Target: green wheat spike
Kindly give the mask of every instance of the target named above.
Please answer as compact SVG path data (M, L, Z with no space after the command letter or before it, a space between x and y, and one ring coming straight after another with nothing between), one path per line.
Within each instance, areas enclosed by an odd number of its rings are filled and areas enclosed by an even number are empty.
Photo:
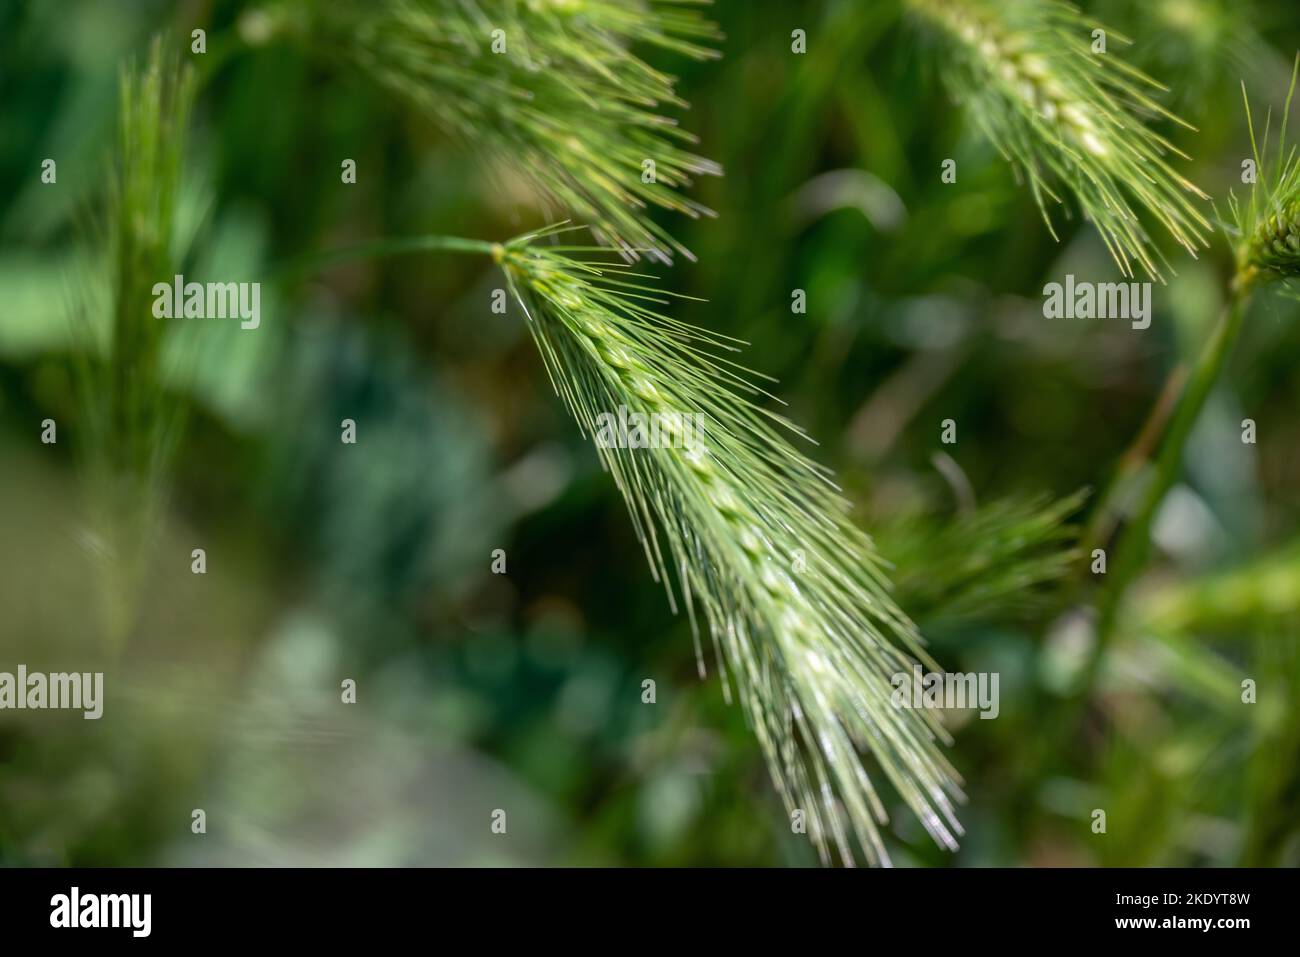
M378 0L314 4L310 21L311 41L339 51L389 90L424 113L448 135L507 167L522 171L546 201L578 221L589 223L602 243L618 246L629 259L643 253L667 262L675 252L692 255L648 214L654 206L694 217L714 214L682 193L698 176L722 174L719 165L692 152L696 139L664 111L685 106L672 77L650 66L629 48L638 43L698 60L718 56L708 45L721 36L690 2L623 3L606 0L537 0L525 4L503 0Z
M607 249L538 245L546 230L492 248L524 312L552 382L584 433L596 437L600 416L622 406L643 415L703 414L703 435L688 447L632 448L597 446L598 454L624 497L654 574L680 596L695 624L699 614L726 682L733 682L789 811L802 809L823 861L834 847L845 864L853 864L855 840L872 863L890 861L880 832L886 811L859 752L866 749L936 841L952 849L960 832L951 801L960 797L956 775L935 743L945 735L932 714L893 707L890 676L909 670L917 658L928 663L915 628L891 599L882 565L869 538L853 525L829 473L796 450L781 433L799 429L752 401L762 390L725 353L736 349L731 341L658 312L668 296Z
M1230 194L1229 205L1232 221L1228 230L1234 241L1237 267L1236 284L1239 292L1247 293L1257 284L1300 278L1300 157L1294 144L1289 144L1287 135L1289 114L1300 69L1300 54L1297 54L1279 133L1276 156L1269 156L1270 114L1261 139L1256 136L1255 122L1243 82L1242 92L1248 123L1256 179L1245 202Z
M1093 223L1123 274L1132 275L1135 264L1159 280L1168 264L1147 233L1142 216L1152 219L1193 256L1207 244L1208 221L1193 200L1209 198L1168 163L1166 155L1187 156L1146 125L1150 119L1164 119L1188 126L1153 99L1160 85L1110 51L1094 52L1094 31L1103 31L1107 43L1126 42L1122 35L1105 30L1071 5L1053 0L907 0L910 7L944 39L945 62L942 71L954 96L993 145L1026 176L1031 192L1054 237L1047 202L1061 203L1060 190L1072 194L1085 217Z

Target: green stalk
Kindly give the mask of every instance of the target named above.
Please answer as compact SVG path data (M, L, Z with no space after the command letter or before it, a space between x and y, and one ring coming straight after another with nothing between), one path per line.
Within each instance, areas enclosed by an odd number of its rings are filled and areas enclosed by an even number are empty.
M270 271L270 279L275 282L290 282L353 260L428 252L454 252L496 256L499 245L487 241L448 236L419 236L381 239L319 253L315 253L281 264Z
M1162 389L1155 408L1127 454L1089 529L1086 548L1103 547L1122 502L1145 471L1150 476L1133 516L1122 529L1110 557L1108 581L1099 599L1096 639L1066 702L1049 717L1050 728L1040 735L1036 758L1026 765L1039 770L1061 755L1064 744L1077 731L1082 712L1091 696L1124 607L1125 593L1147 560L1155 514L1179 474L1185 445L1237 339L1254 287L1300 279L1300 155L1293 146L1288 151L1287 122L1300 69L1298 54L1285 104L1275 163L1242 200L1230 195L1231 228L1236 268L1224 313L1189 373L1178 367ZM1242 93L1253 156L1258 170L1267 170L1256 136L1253 118L1243 83ZM1153 464L1145 451L1159 447ZM1026 776L1029 785L1038 778Z
M1096 638L1079 683L1079 693L1085 698L1093 686L1115 626L1125 592L1145 563L1149 553L1151 528L1160 505L1180 474L1185 447L1193 427L1221 373L1239 333L1250 294L1250 283L1234 282L1231 297L1211 337L1202 350L1182 391L1154 465L1154 471L1135 514L1122 531L1108 568L1109 587L1105 589L1100 604Z
M1181 362L1170 371L1146 420L1133 441L1121 457L1115 474L1100 497L1089 522L1082 543L1082 553L1090 556L1095 548L1104 547L1112 538L1123 517L1124 502L1131 497L1134 486L1149 465L1154 450L1161 440L1186 385L1187 368L1185 363ZM1079 566L1077 578L1080 584L1086 579L1089 567L1086 563Z
M1133 518L1124 526L1108 563L1108 586L1099 599L1096 638L1080 673L1062 706L1047 717L1033 757L1025 763L1026 769L1043 769L1062 754L1063 742L1076 732L1083 712L1094 691L1104 658L1113 638L1127 588L1145 564L1149 552L1151 527L1162 501L1178 477L1187 439L1223 369L1238 334L1254 283L1248 273L1239 271L1228 303L1214 331L1185 380L1172 413L1154 412L1142 431L1155 434L1135 442L1133 461L1127 462L1101 507L1106 508L1142 471L1139 449L1160 444L1154 463L1147 463L1146 471L1153 472ZM1104 545L1095 528L1083 556L1088 561L1092 548ZM1169 387L1167 383L1156 404L1167 404ZM1027 782L1035 779L1038 772L1027 772ZM1026 803L1020 809L1027 814L1031 807ZM1168 426L1160 440L1161 424ZM1023 801L1031 800L1027 790Z

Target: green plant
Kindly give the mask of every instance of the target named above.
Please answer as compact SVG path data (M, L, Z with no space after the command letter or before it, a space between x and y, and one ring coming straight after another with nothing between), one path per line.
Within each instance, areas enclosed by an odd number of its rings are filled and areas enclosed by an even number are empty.
M1072 4L1047 0L908 0L908 6L943 37L945 61L942 71L952 93L986 137L1024 176L1050 230L1047 202L1061 203L1057 184L1074 195L1085 217L1092 222L1121 271L1129 275L1135 264L1160 279L1168 263L1148 238L1140 213L1145 213L1192 255L1205 245L1209 223L1192 200L1209 198L1171 166L1166 155L1184 155L1146 124L1152 117L1183 123L1151 97L1160 85L1097 44L1127 41L1079 12Z
M597 449L624 496L655 575L708 631L727 685L733 679L787 807L807 814L809 834L827 862L832 848L852 864L854 839L873 863L890 859L878 829L886 814L858 754L865 747L938 843L955 849L957 776L936 748L943 731L933 715L892 707L889 678L923 655L915 628L890 598L887 580L870 541L850 521L828 473L799 453L778 432L790 424L751 401L767 394L725 354L735 343L654 311L667 300L644 276L616 260L690 254L644 212L651 204L695 216L708 211L676 192L694 176L721 170L677 145L688 136L654 111L661 103L682 105L670 79L628 51L638 41L696 58L715 55L699 42L717 39L716 29L685 4L451 3L440 0L395 0L378 4L313 7L308 24L281 21L313 43L341 51L458 140L524 171L541 192L592 230L599 246L547 246L557 231L546 230L497 246L456 239L387 240L309 261L309 269L352 256L435 250L493 253L522 307L554 386L585 433L595 437L597 416L625 408L636 414L705 415L705 442L688 449Z
M79 307L83 346L76 365L79 402L87 424L82 446L90 465L92 503L107 559L102 563L109 642L120 645L130 627L138 585L184 411L176 396L168 392L164 380L164 326L153 316L153 284L172 276L182 254L174 231L187 128L196 88L194 73L164 51L161 38L155 38L145 67L129 66L120 74L116 164L109 191L102 247L107 257L107 276L91 277Z
M633 257L644 252L667 262L673 252L690 253L647 214L654 206L695 217L712 213L680 192L698 175L721 175L721 167L689 150L695 139L660 109L686 105L676 93L672 77L652 67L629 49L634 42L698 60L718 55L709 45L721 35L691 4L660 1L641 4L551 1L525 4L495 0L382 0L376 3L314 4L305 30L312 45L341 54L427 116L455 140L524 173L545 200L591 226L600 240Z
M1261 143L1257 141L1254 121L1243 83L1242 93L1258 177L1244 203L1234 195L1229 199L1232 223L1226 227L1234 252L1235 271L1230 284L1229 300L1219 321L1183 382L1150 466L1129 468L1129 481L1119 483L1099 509L1104 513L1119 509L1118 500L1133 494L1132 483L1140 477L1145 481L1116 544L1108 581L1100 604L1099 637L1089 663L1083 686L1090 684L1115 626L1124 592L1145 563L1149 550L1151 528L1159 507L1180 473L1184 449L1193 428L1232 351L1255 288L1300 277L1300 162L1295 147L1287 142L1288 119L1300 64L1298 55L1283 113L1276 158L1268 156L1268 124Z
M887 804L868 771L867 752L938 845L956 849L959 778L938 745L948 737L935 713L893 706L890 680L919 662L936 670L915 627L896 601L877 548L852 521L830 473L795 448L785 435L803 433L760 403L775 398L729 356L737 342L665 315L666 293L628 263L644 254L664 260L685 249L647 214L650 205L696 215L707 211L678 192L695 175L721 171L678 145L686 136L656 112L660 103L679 104L673 82L628 51L636 40L696 58L712 54L696 42L717 36L707 21L670 3L569 5L392 0L373 6L269 7L258 37L281 28L348 57L459 140L523 170L549 200L581 218L598 239L595 246L559 246L560 228L537 231L503 244L439 237L381 242L312 260L312 268L354 256L437 250L489 255L501 266L561 398L585 434L597 437L599 417L624 409L645 416L701 415L707 425L695 440L649 449L597 444L598 454L623 495L654 575L692 618L702 670L701 635L707 635L728 690L733 683L789 812L801 811L822 860L890 862L883 834ZM166 419L144 415L145 399L161 406L160 327L149 322L148 288L179 261L172 235L173 206L193 80L155 63L144 82L124 87L117 301L110 368L126 398L110 402L106 437L159 427ZM952 594L936 594L913 576L904 594L927 611L965 616L1012 605L1028 587L1056 580L1070 558L1069 501L1010 503L982 511L928 543L931 557L946 551ZM171 427L128 446L154 458L132 466L134 474L158 476L171 444ZM1057 108L1083 148L1092 134L1063 100ZM1131 156L1107 168L1117 177Z
M700 610L726 679L727 665L789 811L804 810L811 835L825 861L833 844L845 864L853 863L850 835L854 834L872 862L889 862L878 828L887 816L857 752L867 748L937 843L955 849L960 832L949 797L958 795L955 773L934 745L943 730L931 714L892 707L888 692L891 676L911 668L913 656L927 660L914 627L894 604L872 543L850 521L828 473L792 448L776 430L793 426L744 397L762 393L734 364L716 353L733 347L724 339L672 320L653 308L665 302L652 285L620 263L585 257L592 249L536 246L537 233L493 249L525 314L552 381L584 433L596 436L598 415L624 406L644 414L704 413L705 437L690 447L646 450L597 447L603 463L621 489L655 575L667 584L675 577L687 611Z
M596 442L597 452L623 496L655 577L663 583L675 608L679 597L695 628L700 671L705 673L699 626L710 638L726 689L733 682L789 812L801 811L824 863L834 849L846 866L855 863L855 841L871 863L890 863L880 829L888 816L858 751L867 750L937 843L953 850L961 833L952 802L961 798L957 774L937 747L948 736L930 710L896 708L891 701L891 678L919 661L935 669L913 624L893 601L882 563L870 539L852 524L830 473L797 451L781 433L803 434L786 419L754 403L754 397L771 396L725 353L736 351L738 343L658 312L669 296L606 247L543 245L567 229L550 227L500 244L446 237L386 240L317 257L313 269L359 256L436 251L489 254L501 267L538 347L553 385L585 435L597 440L602 416L626 408L629 415L663 418L667 440L661 447L642 448ZM703 436L682 436L678 415L704 415ZM1021 519L1049 539L1059 512Z
M1300 59L1298 54L1283 112L1275 159L1268 156L1269 129L1266 124L1262 145L1256 142L1254 123L1244 85L1242 90L1251 138L1253 161L1259 174L1245 202L1240 202L1234 194L1230 199L1236 266L1233 288L1242 298L1258 285L1300 278L1300 157L1294 144L1288 143L1287 129Z

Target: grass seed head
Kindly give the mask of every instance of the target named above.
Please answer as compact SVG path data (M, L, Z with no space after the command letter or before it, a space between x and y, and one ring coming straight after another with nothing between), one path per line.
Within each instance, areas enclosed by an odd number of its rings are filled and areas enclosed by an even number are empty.
M1112 52L1093 52L1095 31L1101 31L1107 43L1126 42L1121 35L1104 31L1070 4L1046 0L909 0L910 6L945 39L949 59L942 70L952 93L998 150L1026 175L1034 198L1051 230L1047 202L1060 202L1058 188L1071 193L1125 275L1132 275L1135 264L1157 279L1168 265L1145 231L1142 215L1156 222L1193 256L1205 244L1210 225L1195 201L1209 197L1173 169L1165 156L1183 154L1146 124L1159 118L1183 122L1151 98L1160 86Z
M1235 283L1239 290L1248 290L1261 283L1300 279L1300 158L1294 145L1287 142L1288 117L1300 68L1300 54L1297 54L1282 120L1275 154L1270 154L1271 111L1266 120L1262 138L1258 136L1243 82L1242 91L1252 149L1255 177L1246 200L1242 201L1233 193L1229 202L1232 222L1228 228L1235 241L1237 269Z
M726 357L738 344L656 311L669 296L608 250L541 245L542 233L506 243L498 258L520 303L556 389L585 433L596 434L598 415L623 406L637 413L699 413L706 427L690 448L609 448L597 443L597 452L623 495L654 573L709 635L726 689L733 683L789 811L803 810L811 837L825 860L834 848L845 863L854 863L856 843L873 863L889 861L880 830L886 814L861 754L866 750L937 842L953 849L961 832L954 815L958 778L938 749L941 728L932 713L893 707L890 678L924 657L915 628L894 603L871 541L847 519L847 508L826 471L799 452L785 436L798 428L753 401L764 392L744 369ZM802 571L791 558L797 554L811 556Z
M591 225L602 242L618 247L630 259L641 253L667 262L675 252L692 255L647 213L654 206L696 218L713 212L684 194L696 177L722 174L719 165L693 152L694 138L663 110L687 105L676 93L674 78L650 66L630 49L637 43L700 60L717 55L711 45L721 36L695 5L660 0L631 4L576 0L533 0L525 5L510 0L335 0L314 5L313 39L350 57L386 88L424 112L451 137L484 153L494 163L522 172L544 201Z

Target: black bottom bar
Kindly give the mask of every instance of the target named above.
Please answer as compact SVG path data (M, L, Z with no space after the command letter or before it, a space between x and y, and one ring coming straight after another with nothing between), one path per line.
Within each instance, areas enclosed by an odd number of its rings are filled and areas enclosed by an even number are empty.
M885 940L944 946L958 940L1034 942L1116 939L1182 942L1195 938L1225 946L1262 931L1277 940L1294 940L1298 883L1294 870L899 870L895 871L659 870L109 870L0 870L0 906L6 943L76 935L82 945L113 940L217 943L265 940L336 945L401 935L462 950L467 942L497 943L519 936L538 945L646 940L770 940L769 936L841 934L866 946Z

